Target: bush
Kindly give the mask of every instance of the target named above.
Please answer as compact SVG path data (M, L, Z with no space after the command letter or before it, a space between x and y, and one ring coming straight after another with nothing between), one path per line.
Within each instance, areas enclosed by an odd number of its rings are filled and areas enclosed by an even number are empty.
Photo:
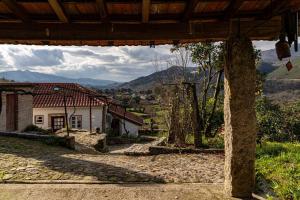
M294 141L300 139L300 103L295 104L287 105L281 107L278 105L273 103L265 97L257 99L256 106L256 113L259 131L260 135L265 139L272 141Z
M284 114L280 108L280 106L275 104L271 104L273 103L265 97L264 97L257 99L256 106L256 113L258 126L258 130L259 132L265 139L273 141L283 141L288 140L287 134L285 133L284 132L284 125L285 123Z
M51 134L51 131L40 128L34 125L31 125L27 126L24 130L24 132L33 132L41 134Z
M285 131L290 139L291 140L300 140L300 102L295 104L294 104L284 107L284 116L285 122L284 127Z

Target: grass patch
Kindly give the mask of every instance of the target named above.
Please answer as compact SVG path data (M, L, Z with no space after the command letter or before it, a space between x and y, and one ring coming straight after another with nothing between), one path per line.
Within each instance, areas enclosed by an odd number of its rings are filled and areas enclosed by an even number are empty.
M268 142L262 146L257 148L256 170L257 182L266 181L270 187L280 199L291 200L296 200L300 199L300 143L284 143Z

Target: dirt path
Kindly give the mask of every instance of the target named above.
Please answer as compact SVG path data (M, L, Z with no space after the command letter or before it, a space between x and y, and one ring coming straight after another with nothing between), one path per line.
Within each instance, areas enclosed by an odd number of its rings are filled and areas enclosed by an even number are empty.
M76 184L2 184L0 187L0 200L61 200L59 199L67 200L134 200L210 200L222 200L226 199L222 193L223 191L223 184L118 184L102 184L98 185Z

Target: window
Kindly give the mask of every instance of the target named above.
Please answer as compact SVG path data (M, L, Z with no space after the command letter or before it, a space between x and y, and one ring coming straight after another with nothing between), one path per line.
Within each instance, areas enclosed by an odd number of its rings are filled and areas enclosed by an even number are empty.
M71 122L70 121L71 125L71 128L82 129L82 116L80 115L76 115L72 116L70 120Z
M44 122L44 116L42 115L36 115L35 118L35 124L43 124Z

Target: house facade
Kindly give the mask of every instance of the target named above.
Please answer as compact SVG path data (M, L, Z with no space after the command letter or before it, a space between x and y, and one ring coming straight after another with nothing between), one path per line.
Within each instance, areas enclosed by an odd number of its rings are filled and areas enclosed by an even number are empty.
M78 84L70 83L35 83L33 106L33 115L32 120L34 125L44 129L51 129L52 131L56 131L60 129L65 128L68 120L68 126L72 129L81 129L93 132L97 131L108 133L110 133L112 129L116 135L128 134L134 137L138 136L138 131L141 127L142 123L142 119L134 120L133 119L138 116L133 116L127 112L125 116L121 106L113 103L94 91ZM65 109L67 112L67 120L65 116ZM118 110L112 110L112 108L118 108ZM140 123L131 123L136 121Z
M0 97L1 95L0 104L0 131L15 132L20 132L24 130L28 126L32 124L33 109L33 98L31 94L32 90L32 84L26 83L5 82L7 83L0 83Z

